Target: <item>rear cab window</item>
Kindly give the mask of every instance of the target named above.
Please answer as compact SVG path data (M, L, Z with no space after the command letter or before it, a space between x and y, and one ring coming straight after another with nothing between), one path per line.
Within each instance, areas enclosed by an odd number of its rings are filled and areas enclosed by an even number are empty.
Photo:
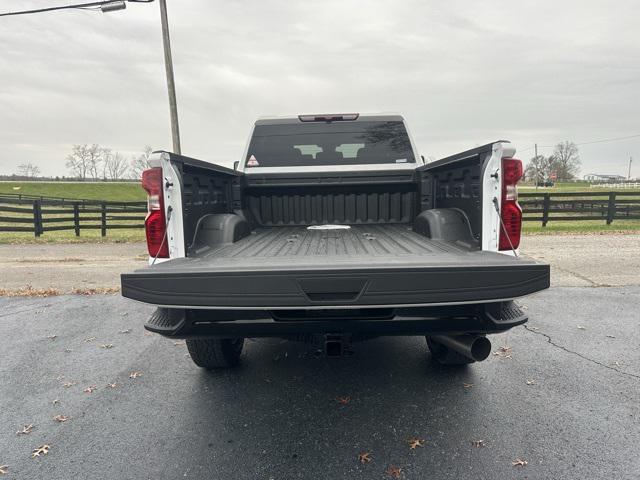
M369 119L365 117L354 121L301 121L287 118L286 123L257 122L244 161L245 170L249 171L256 167L290 167L383 164L403 164L416 162L410 139L401 116L390 119Z

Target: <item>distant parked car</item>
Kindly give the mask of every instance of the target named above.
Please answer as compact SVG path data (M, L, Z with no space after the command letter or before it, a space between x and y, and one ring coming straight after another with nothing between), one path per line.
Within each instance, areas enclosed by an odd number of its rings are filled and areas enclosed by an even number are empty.
M554 182L550 180L545 180L547 181L538 181L536 185L536 186L541 187L552 187L556 184Z

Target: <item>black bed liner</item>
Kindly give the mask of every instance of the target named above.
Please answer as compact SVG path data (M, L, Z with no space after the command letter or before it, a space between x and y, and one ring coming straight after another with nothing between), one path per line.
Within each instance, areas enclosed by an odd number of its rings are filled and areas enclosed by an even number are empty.
M483 302L515 298L549 287L549 266L532 260L484 251L470 250L467 246L435 241L413 232L409 225L353 225L347 230L309 230L304 226L262 228L235 243L204 251L193 257L176 259L122 275L122 295L133 299L162 306L213 308L317 308L414 305Z

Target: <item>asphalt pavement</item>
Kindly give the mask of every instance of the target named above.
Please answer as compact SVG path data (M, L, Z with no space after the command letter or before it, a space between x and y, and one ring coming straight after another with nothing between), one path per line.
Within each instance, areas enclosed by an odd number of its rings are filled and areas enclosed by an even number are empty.
M247 342L239 369L210 373L194 366L183 343L145 334L141 325L152 309L114 295L0 298L0 466L7 465L4 477L26 479L342 479L392 478L395 471L404 479L638 479L640 475L640 350L640 287L558 287L521 301L532 319L524 326L493 337L494 352L487 361L462 369L443 368L430 362L423 337L382 338L355 345L355 355L345 359L317 358L308 346L275 339ZM32 450L48 444L48 453L31 459ZM410 449L410 439L424 440L423 446ZM360 463L359 454L369 453L370 462ZM28 434L16 434L27 425L33 425ZM57 415L68 417L64 422L54 420Z

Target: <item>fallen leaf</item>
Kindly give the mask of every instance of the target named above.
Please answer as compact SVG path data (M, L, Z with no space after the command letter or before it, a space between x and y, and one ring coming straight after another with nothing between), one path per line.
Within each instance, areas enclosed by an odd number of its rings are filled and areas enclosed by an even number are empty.
M515 466L523 467L527 465L529 463L525 460L523 460L518 458L512 462L512 465Z
M511 358L512 347L508 346L501 346L497 351L492 354L496 356L497 356L501 358Z
M120 330L119 333L122 334L127 334L131 332L133 330L129 329L124 329L126 330Z
M55 405L61 402L60 401L59 399L54 399L52 403L54 404L52 405Z
M474 448L481 448L486 446L485 441L486 440L476 440L471 442Z
M343 405L346 405L350 403L350 396L343 396L345 397L340 396L336 398L337 402Z
M463 383L463 388L471 388L475 385L472 383Z
M45 444L33 450L31 456L32 458L39 457L41 454L46 455L49 453L50 445Z
M30 424L23 426L22 430L16 432L16 434L21 435L25 435L31 433L32 429L33 431L34 426L33 424Z
M389 466L388 470L387 471L388 475L394 478L400 478L402 473L402 468L394 466Z
M63 387L66 388L70 388L70 387L75 385L77 383L73 382L67 382L63 384Z
M61 423L66 422L70 417L60 414L53 417L54 420Z
M183 341L176 341L172 343L174 344L172 345L177 346L183 345L186 343Z
M425 439L411 438L406 441L410 445L410 449L415 449L418 447L424 447Z
M530 327L526 327L530 330L534 331L538 331L539 329L539 327L532 326L528 326Z
M114 345L112 344L102 344L101 343L100 348L106 349L110 349L114 347Z
M57 338L57 335L50 335L46 337L48 339L53 340Z
M106 386L113 389L118 387L118 384L116 383L108 383Z
M64 351L66 353L71 353L72 351L71 349L67 348L65 348Z
M373 454L370 452L363 452L358 455L358 459L362 464L371 462L372 460L371 455Z
M95 385L91 385L87 387L82 391L86 393L91 393L97 389L97 386Z
M97 337L93 336L91 337L89 337L84 340L86 342L91 342L95 340L96 340Z
M142 372L136 371L130 373L129 378L130 378L134 379L139 377L143 375Z
M578 324L577 329L582 330L586 330L587 328L583 326L579 325Z
M143 332L144 336L150 336L153 334L150 332L147 331Z
M535 384L535 380L533 379L529 379L527 380L526 381L526 385L533 385Z
M0 465L0 475L3 475L8 473L7 471L9 467L8 465Z

